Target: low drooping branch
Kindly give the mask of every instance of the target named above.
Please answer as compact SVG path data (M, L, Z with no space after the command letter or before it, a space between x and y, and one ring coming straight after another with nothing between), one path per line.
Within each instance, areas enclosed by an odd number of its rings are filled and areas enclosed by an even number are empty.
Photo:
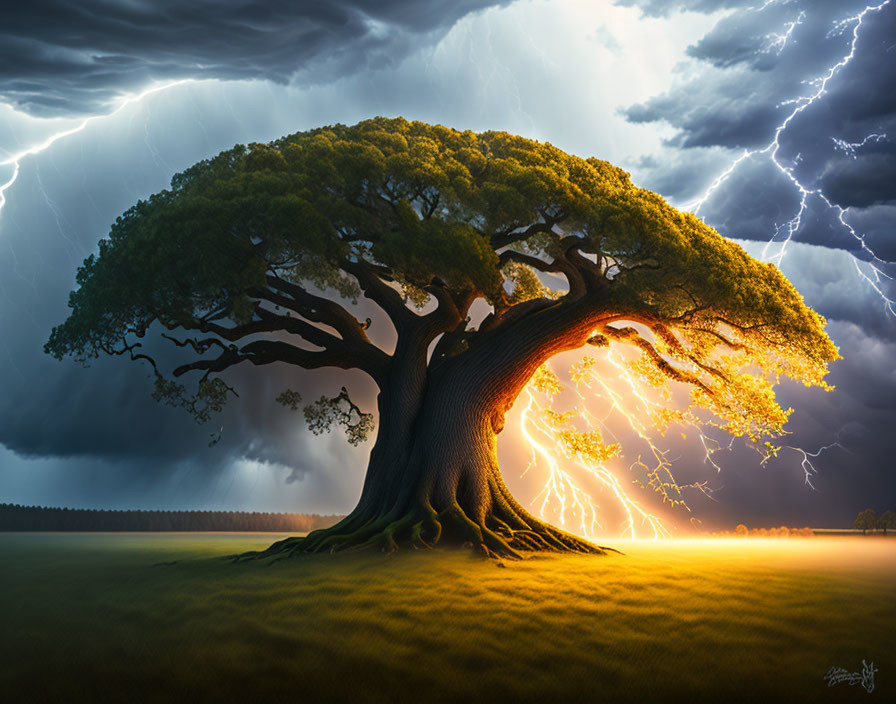
M251 342L241 347L234 347L221 353L217 358L197 360L180 366L174 370L174 376L178 377L190 371L198 370L214 372L219 372L247 360L254 365L264 365L276 362L285 362L308 370L328 367L347 369L357 368L366 371L376 380L382 380L388 360L384 359L374 361L368 358L357 358L350 347L345 347L339 350L328 350L312 351L303 349L282 341L264 340Z
M646 353L653 363L656 369L672 380L692 385L699 388L709 396L715 396L715 392L707 386L695 375L675 367L666 360L649 341L642 337L635 328L629 327L617 328L606 326L601 329L602 334L614 340L634 345Z
M290 309L310 321L327 325L335 329L345 340L353 340L358 343L371 343L365 331L366 327L343 307L331 299L310 293L307 289L295 283L269 275L266 281L270 290L262 292L260 296L276 304Z
M673 352L676 357L688 359L697 366L708 373L723 381L727 381L728 377L724 372L709 364L687 349L684 346L667 326L659 322L655 322L650 328Z
M227 350L229 347L216 337L208 338L186 338L182 340L166 333L162 333L161 337L170 341L178 347L184 348L189 347L196 353L200 355L204 354L213 347L218 347L223 350Z
M133 343L129 344L125 335L120 340L122 348L116 348L112 345L100 343L100 349L106 354L113 356L119 356L127 354L132 361L147 361L151 366L156 374L159 374L157 365L155 361L152 357L141 352L136 352L136 350L142 347L142 343Z

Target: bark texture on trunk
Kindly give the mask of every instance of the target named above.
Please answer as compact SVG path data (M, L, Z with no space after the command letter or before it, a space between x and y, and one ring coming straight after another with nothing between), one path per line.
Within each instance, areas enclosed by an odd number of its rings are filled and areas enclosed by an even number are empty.
M351 514L331 528L315 531L303 538L288 538L248 557L288 556L300 552L328 552L375 547L391 553L402 545L425 548L448 544L468 545L488 556L517 558L530 551L566 551L601 554L605 550L533 517L513 498L502 479L497 460L497 436L504 427L504 416L536 369L556 353L581 346L595 327L594 317L574 313L565 318L545 316L544 323L529 318L524 325L509 329L430 371L418 355L409 354L404 364L394 365L378 399L380 424L360 500Z

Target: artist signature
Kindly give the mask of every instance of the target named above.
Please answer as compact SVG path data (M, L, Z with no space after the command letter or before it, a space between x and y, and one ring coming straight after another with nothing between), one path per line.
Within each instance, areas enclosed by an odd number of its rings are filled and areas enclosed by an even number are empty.
M873 692L874 688L874 673L878 671L874 666L874 662L868 663L862 660L863 668L861 673L857 672L849 673L846 669L839 667L831 667L823 678L828 682L829 687L840 683L845 682L851 685L860 684L869 693Z

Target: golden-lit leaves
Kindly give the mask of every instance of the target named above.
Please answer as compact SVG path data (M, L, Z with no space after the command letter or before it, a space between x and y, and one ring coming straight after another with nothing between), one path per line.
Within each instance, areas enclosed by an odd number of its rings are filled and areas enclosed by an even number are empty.
M576 416L575 411L557 412L547 407L543 412L543 418L546 424L552 428L561 428L572 424ZM550 394L550 390L540 389L544 392Z
M589 375L591 370L597 361L593 356L585 355L580 362L571 366L570 371L570 377L574 384L579 385L585 381Z
M545 365L541 365L536 371L529 383L537 390L550 395L555 395L561 393L563 389L561 382L553 371Z
M562 452L569 458L578 456L591 463L601 465L611 458L619 454L621 449L619 444L606 444L599 432L578 432L574 430L561 430L557 437Z
M650 420L652 424L662 436L666 433L670 425L677 424L682 425L689 424L691 420L686 411L669 407L660 407L651 409Z
M779 346L757 331L703 319L692 326L675 326L642 314L631 322L599 327L591 336L614 341L600 354L602 361L588 354L568 370L580 402L572 411L556 412L549 405L566 403L559 380L547 387L540 374L529 393L550 391L547 405L534 404L539 414L532 425L554 443L553 458L546 442L539 445L539 452L549 459L549 483L542 492L562 508L571 494L589 517L597 521L598 509L579 484L581 476L569 472L583 470L606 486L629 517L625 530L635 534L634 516L638 516L656 534L661 523L620 486L622 468L614 467L613 458L623 454L623 446L606 443L597 428L607 428L608 418L619 417L649 449L645 459L641 455L627 468L635 485L659 494L665 504L687 508L683 491L687 489L709 495L713 491L704 480L680 485L673 475L670 451L657 446L654 439L675 426L686 441L685 426L695 430L708 466L721 470L712 455L721 450L730 450L734 437L743 437L765 463L782 449L769 440L781 436L792 410L779 406L773 389L783 374L794 375L806 384L830 388L822 379L827 366L796 351L792 346ZM719 430L732 436L727 445L718 439ZM631 353L620 355L619 345L628 345ZM607 375L606 364L617 370ZM563 457L570 461L561 466Z
M623 529L633 537L645 526L656 537L669 534L662 522L630 495L626 488L628 481L620 477L612 465L614 459L622 454L620 443L608 443L597 426L604 423L589 411L590 398L577 391L581 404L562 412L553 410L548 404L559 402L565 388L550 368L542 367L525 391L528 400L521 419L523 435L533 450L531 467L543 464L536 459L540 456L547 474L544 486L535 501L540 501L540 513L547 519L546 511L553 509L562 525L569 519L577 523L576 530L585 536L593 536L600 525L598 518L600 511L591 498L590 488L572 473L580 469L587 481L596 481L619 505L627 519ZM663 454L657 453L658 465L650 470L645 478L665 497L675 483ZM578 367L579 381L574 382L576 387L593 392L592 382L600 382L594 375L594 358L587 356ZM611 402L615 405L619 399L610 391Z
M654 350L667 352L669 359L667 363L674 372L657 365L654 357L644 351L626 364L632 373L644 383L655 388L668 402L672 397L672 388L676 381L688 386L687 379L693 379L690 407L684 410L689 420L696 421L695 411L700 409L710 412L721 421L716 424L734 436L745 436L754 441L764 436L776 436L781 434L791 411L780 408L775 397L774 386L778 379L776 372L780 367L780 355L770 358L774 351L745 348L733 354L720 354L717 344L710 344L707 337L699 337L697 344L691 345L686 338L680 339L665 333L650 339L641 338L641 346L652 345ZM660 413L652 420L664 431L673 420L670 413Z

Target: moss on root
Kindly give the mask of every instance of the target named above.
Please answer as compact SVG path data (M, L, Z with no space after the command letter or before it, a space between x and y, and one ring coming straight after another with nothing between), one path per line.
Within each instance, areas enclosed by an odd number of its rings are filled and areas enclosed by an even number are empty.
M482 521L473 520L457 503L439 512L426 502L401 515L391 514L366 517L353 514L330 528L314 531L303 537L290 537L275 543L265 550L233 555L234 562L263 559L281 560L299 554L313 554L371 550L391 553L403 548L432 550L437 547L456 546L471 548L483 557L493 559L523 559L532 553L545 552L600 554L615 550L593 544L532 517L514 511L513 522L506 520L495 514L490 514Z

